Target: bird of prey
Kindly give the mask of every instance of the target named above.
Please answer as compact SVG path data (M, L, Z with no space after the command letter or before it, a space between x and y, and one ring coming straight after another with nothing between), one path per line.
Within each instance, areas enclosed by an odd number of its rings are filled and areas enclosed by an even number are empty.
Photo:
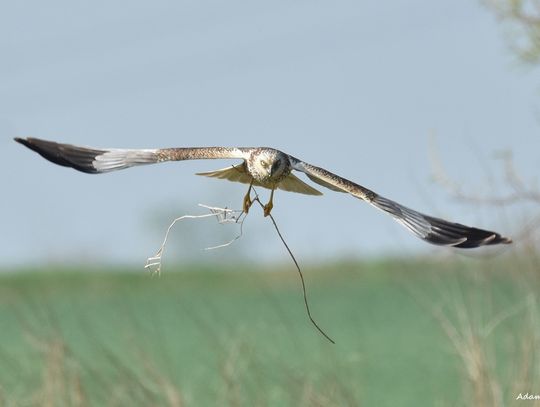
M252 203L251 190L253 186L260 186L271 190L269 202L264 206L264 215L268 217L273 207L273 196L276 189L311 195L323 194L294 175L293 171L302 172L312 181L333 191L347 193L368 203L391 216L398 222L418 237L432 244L462 248L473 248L481 246L511 243L511 239L502 236L498 233L447 221L417 212L323 168L312 165L276 149L265 147L209 147L146 149L104 149L78 146L33 138L15 138L16 141L33 150L51 162L87 173L103 173L141 165L172 161L200 159L242 159L241 163L218 170L196 174L248 184L249 188L243 200L243 210L247 213Z

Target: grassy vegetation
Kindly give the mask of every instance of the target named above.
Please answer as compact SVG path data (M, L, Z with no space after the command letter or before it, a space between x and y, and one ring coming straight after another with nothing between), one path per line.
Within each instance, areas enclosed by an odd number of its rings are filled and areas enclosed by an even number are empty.
M511 405L519 392L540 392L540 387L532 388L531 383L540 383L536 349L538 345L537 280L527 259L521 268L516 259L501 260L501 256L482 259L441 259L328 264L304 269L312 311L319 324L338 342L330 344L311 326L305 314L298 277L293 267L281 267L271 273L262 273L259 266L218 267L194 266L176 270L168 269L158 279L138 270L70 268L0 273L0 406L134 406L138 405L191 406L358 406L426 406Z

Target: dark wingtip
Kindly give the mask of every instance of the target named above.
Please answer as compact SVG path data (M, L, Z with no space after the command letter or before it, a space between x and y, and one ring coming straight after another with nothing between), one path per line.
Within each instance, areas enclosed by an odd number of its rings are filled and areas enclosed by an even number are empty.
M513 242L514 241L510 238L504 237L499 236L500 240L499 243L504 244L512 244Z
M43 156L38 144L42 140L29 137L27 138L15 137L14 140L15 141L20 144L38 153ZM37 141L38 143L34 142Z
M431 243L439 245L445 245L465 249L502 244L508 244L513 243L511 239L503 236L496 232L472 227L457 223L449 222L441 219L428 216L424 216L431 226L431 231L424 239Z
M467 240L462 243L456 245L453 247L462 248L473 248L483 246L488 246L500 244L512 244L512 239L504 237L497 233L483 230L475 228L470 228L468 232Z
M93 161L97 155L104 152L101 150L93 149L65 144L55 142L36 138L22 138L16 137L14 140L39 154L49 161L61 166L70 167L82 172L89 173L95 173L99 172L93 167Z
M417 236L426 241L432 244L466 249L500 244L512 244L512 239L502 236L498 233L469 226L422 214L381 196L375 195L370 203L376 207L390 214L399 222Z
M27 139L18 137L15 137L14 140L15 141L26 146L28 146L29 143Z

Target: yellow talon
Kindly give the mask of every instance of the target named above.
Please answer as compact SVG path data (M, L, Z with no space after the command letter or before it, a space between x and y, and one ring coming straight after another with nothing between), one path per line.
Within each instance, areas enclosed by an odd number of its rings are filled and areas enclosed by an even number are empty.
M248 194L245 195L243 202L243 211L247 214L249 211L249 209L253 203L250 197L249 191Z
M251 190L252 186L252 183L250 183L248 190L244 198L243 203L243 212L246 214L248 214L250 208L253 202L250 197Z
M272 188L269 202L264 206L264 215L265 217L269 216L273 207L273 202L274 188L273 190Z
M273 206L272 202L270 202L264 206L264 215L265 217L269 216L271 211L273 207Z

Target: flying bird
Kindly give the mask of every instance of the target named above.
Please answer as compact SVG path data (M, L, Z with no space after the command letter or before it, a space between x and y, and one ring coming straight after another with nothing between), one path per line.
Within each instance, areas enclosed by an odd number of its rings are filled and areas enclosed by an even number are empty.
M243 201L243 210L247 213L252 203L251 190L253 186L260 186L271 190L269 202L264 206L264 216L270 215L273 205L274 192L276 189L310 195L323 195L319 191L298 178L292 171L302 172L313 182L334 191L347 193L368 203L391 216L398 222L418 237L432 244L462 248L473 248L481 246L512 243L511 239L502 236L498 233L447 221L420 213L379 195L371 190L322 168L310 164L276 149L265 147L205 147L150 149L102 149L65 144L33 138L15 138L16 141L33 150L49 161L62 166L70 167L82 172L96 174L128 168L134 166L171 161L178 161L198 159L238 159L243 160L238 164L214 171L198 173L200 175L248 184L248 190Z

